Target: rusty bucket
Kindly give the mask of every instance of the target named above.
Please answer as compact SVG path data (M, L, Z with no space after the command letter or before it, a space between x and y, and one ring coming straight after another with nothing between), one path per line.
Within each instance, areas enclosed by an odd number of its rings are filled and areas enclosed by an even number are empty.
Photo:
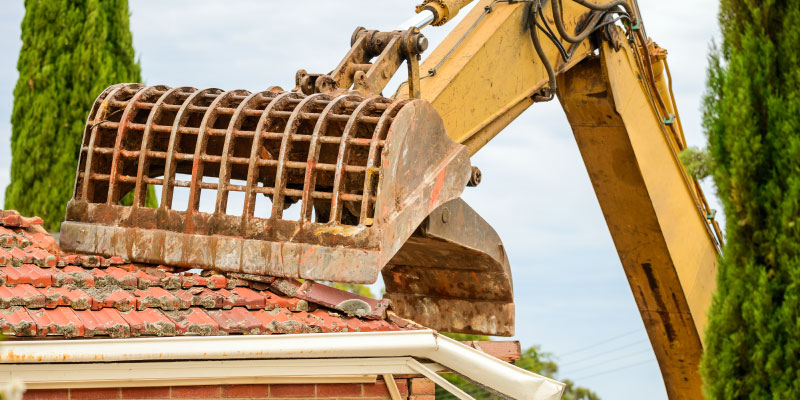
M252 93L248 91L120 84L107 88L94 103L86 125L74 190L60 234L61 247L69 251L124 257L134 262L206 269L229 272L354 283L374 283L383 269L389 294L403 313L440 313L465 304L443 301L422 310L418 297L476 298L503 303L505 312L500 323L489 321L489 314L456 323L461 331L501 334L513 333L513 306L509 265L501 246L495 232L459 198L472 173L467 149L447 136L440 116L427 101L418 99L395 101L381 96L363 97L354 91L338 95L275 90ZM429 216L445 205L454 218L468 218L481 239L452 238L463 226L452 232L432 231ZM490 264L493 285L407 285L395 276L403 271L422 279L466 279L465 271L484 273ZM454 250L485 254L483 268L475 258L463 265L441 259ZM144 206L149 186L156 189L159 205L156 209ZM415 261L408 256L420 251L420 246L439 250ZM428 273L442 266L438 277ZM487 298L481 291L498 293Z

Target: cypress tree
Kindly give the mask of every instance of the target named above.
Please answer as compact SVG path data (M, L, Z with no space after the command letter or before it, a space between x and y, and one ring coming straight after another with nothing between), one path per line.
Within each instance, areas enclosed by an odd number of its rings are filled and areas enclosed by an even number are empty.
M134 58L127 0L25 0L26 13L21 25L22 46L18 61L19 79L14 91L11 146L12 150L11 182L6 191L5 209L13 208L25 215L40 215L44 220L46 229L53 231L58 230L65 213L65 207L72 195L75 174L85 121L93 101L106 87L119 82L141 82L140 67ZM150 205L154 199L149 189Z
M800 399L800 55L800 0L747 1L743 0L722 0L719 17L722 33L722 45L712 51L704 109L704 122L712 158L712 174L726 213L726 242L718 271L718 286L711 309L705 343L706 347L702 367L705 394L708 399Z

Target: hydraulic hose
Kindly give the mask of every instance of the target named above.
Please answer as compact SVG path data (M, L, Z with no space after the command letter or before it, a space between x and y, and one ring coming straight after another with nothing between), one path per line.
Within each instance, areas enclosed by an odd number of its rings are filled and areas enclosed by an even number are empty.
M622 6L628 14L633 15L632 9L629 5L626 0L617 0L613 2L606 4L601 5L597 4L584 0L572 0L574 2L596 11L608 11L618 6Z
M601 13L596 13L591 18L585 29L576 36L573 36L568 33L561 18L561 0L552 0L552 13L556 27L561 37L568 42L574 44L581 42L593 33L593 29L601 16ZM624 0L616 0L620 1L624 2Z
M532 41L537 54L546 70L549 81L547 90L548 92L545 101L552 100L556 92L557 86L555 72L552 65L546 55L543 49L538 36L538 30L536 24L536 16L540 3L538 2L533 4L530 10L528 22Z

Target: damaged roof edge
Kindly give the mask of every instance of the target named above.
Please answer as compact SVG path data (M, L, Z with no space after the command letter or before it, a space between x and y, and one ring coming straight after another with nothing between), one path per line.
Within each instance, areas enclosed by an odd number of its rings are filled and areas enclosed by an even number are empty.
M305 335L187 337L114 339L26 341L13 341L0 344L0 370L12 368L14 364L51 363L79 363L141 361L176 361L199 360L345 358L374 357L412 357L431 360L469 379L514 399L547 400L559 400L564 389L563 383L524 370L430 330L397 332L366 332Z

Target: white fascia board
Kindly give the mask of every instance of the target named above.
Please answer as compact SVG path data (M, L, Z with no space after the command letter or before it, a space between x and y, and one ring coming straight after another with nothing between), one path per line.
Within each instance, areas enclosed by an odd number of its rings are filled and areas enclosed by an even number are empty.
M275 335L258 335L195 337L67 340L11 341L0 343L0 364L77 363L148 361L230 360L243 359L292 359L406 357L431 360L469 379L514 399L537 400L558 400L563 392L564 384L519 368L430 330L413 331ZM1 370L14 366L0 365Z

